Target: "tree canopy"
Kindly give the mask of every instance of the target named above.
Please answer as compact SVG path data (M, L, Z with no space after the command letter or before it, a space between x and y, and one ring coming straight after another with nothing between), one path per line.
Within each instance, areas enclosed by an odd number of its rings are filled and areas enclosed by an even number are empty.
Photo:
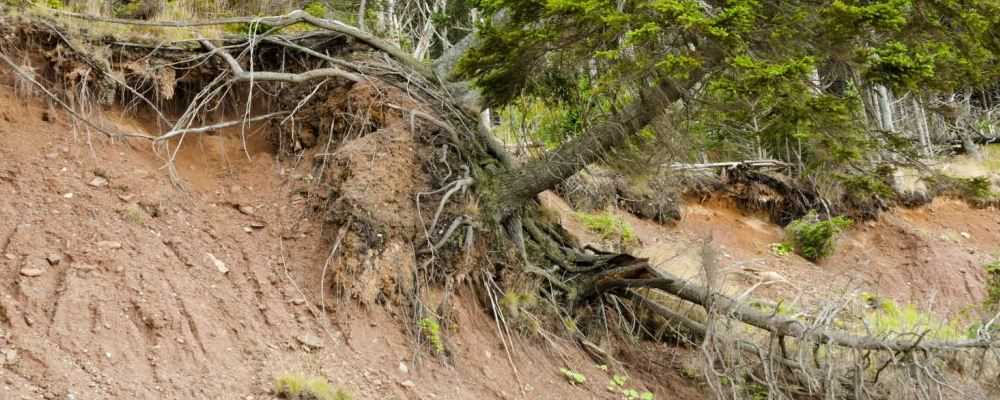
M686 112L683 133L703 142L709 150L725 153L755 144L769 150L775 158L798 159L809 165L850 162L898 140L865 130L862 90L878 84L900 92L919 88L924 94L980 87L994 81L999 75L996 60L1000 44L993 33L1000 24L1000 1L839 0L833 1L687 0L479 0L477 4L488 16L480 28L481 43L465 57L459 69L483 88L490 106L508 106L524 95L573 108L567 131L580 130L578 120L595 120L655 82L672 81L690 90L684 93ZM609 107L592 107L596 97L605 99Z

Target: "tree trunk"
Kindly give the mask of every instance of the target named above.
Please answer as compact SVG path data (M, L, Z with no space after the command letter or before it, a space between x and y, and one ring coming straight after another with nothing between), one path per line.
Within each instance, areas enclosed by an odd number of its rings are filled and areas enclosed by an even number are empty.
M891 106L891 99L889 90L884 85L877 85L876 90L878 94L877 98L880 120L880 125L883 131L895 131L893 112Z
M544 191L553 188L579 171L587 165L598 161L608 153L627 144L628 139L650 124L655 118L663 114L666 108L682 97L682 91L667 82L658 85L644 88L638 97L620 111L612 115L606 120L594 126L576 138L562 145L554 151L544 156L534 159L519 167L502 174L496 178L492 190L495 190L492 206L498 218L503 219L511 215L522 205Z

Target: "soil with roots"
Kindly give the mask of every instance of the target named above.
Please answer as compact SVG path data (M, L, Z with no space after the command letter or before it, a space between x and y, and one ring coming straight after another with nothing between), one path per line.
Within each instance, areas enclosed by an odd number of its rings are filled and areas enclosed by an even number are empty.
M49 102L20 76L0 75L0 359L1 398L272 398L271 381L283 373L323 376L359 398L623 398L625 388L656 393L659 398L701 398L723 380L705 365L698 347L639 341L653 336L636 305L612 296L569 314L552 299L538 299L540 282L505 264L521 256L494 241L473 191L469 168L481 168L462 146L476 146L430 106L444 108L417 87L374 79L329 78L315 85L226 87L225 95L197 100L221 64L176 76L171 68L118 65L156 86L159 107L169 118L129 106L115 106L115 81L91 82L84 64L64 64L59 54L26 51L25 66L44 65L38 77L58 81L76 110L88 116L86 126ZM616 244L649 261L644 270L681 276L742 300L752 296L811 312L843 299L863 307L856 297L862 291L951 319L981 304L987 287L982 265L997 258L1000 220L993 209L976 209L941 199L923 208L884 213L855 226L841 238L838 253L818 264L773 251L784 232L770 221L787 222L819 198L786 196L796 188L746 169L743 197L700 191L700 200L685 199L673 179L622 183L619 176L597 174L562 185L563 195L582 208L607 209L634 230L635 242ZM568 230L567 240L609 248L557 195L542 193L545 221ZM170 118L208 126L159 142L150 143ZM109 139L87 127L110 126L146 139ZM628 385L605 385L614 375L629 375ZM600 262L633 262L635 257L619 255ZM339 37L331 47L348 53L347 41ZM225 124L257 114L261 122ZM666 304L694 308L676 299L660 298Z
M411 133L409 119L373 117L378 123L357 134L335 136L329 144L316 142L302 158L279 158L272 124L256 123L244 130L237 126L186 138L174 162L183 188L174 187L161 158L144 140L112 142L80 125L36 96L16 90L12 77L4 75L0 90L0 399L174 398L269 399L273 378L286 372L322 376L359 398L413 399L546 398L617 398L604 388L613 371L601 371L573 342L555 338L545 343L518 336L500 338L497 326L466 287L458 289L450 302L454 321L447 333L451 357L436 356L421 342L400 290L412 283L415 248L422 245L413 193L429 189L430 175L422 171L423 143ZM662 361L629 382L636 388L694 399L702 392L678 376L676 362ZM108 109L101 118L132 132L152 127L151 120ZM356 107L371 101L371 88L356 87L348 97ZM584 385L570 385L559 369L565 367L591 377ZM337 253L330 255L338 231L350 223ZM330 104L330 110L346 111L344 104Z

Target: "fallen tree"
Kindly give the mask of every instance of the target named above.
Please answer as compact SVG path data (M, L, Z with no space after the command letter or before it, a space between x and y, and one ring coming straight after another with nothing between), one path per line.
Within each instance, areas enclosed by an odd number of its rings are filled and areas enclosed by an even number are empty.
M414 273L434 274L427 267L440 263L450 263L476 245L499 250L516 249L516 254L474 271L451 270L441 282L472 274L492 279L504 273L535 275L547 284L546 292L570 313L597 306L601 300L632 301L706 339L715 335L712 320L697 322L639 294L638 290L654 290L700 306L710 315L738 321L766 332L782 343L779 355L761 353L760 368L775 360L786 367L797 365L794 379L805 383L824 371L817 348L831 346L870 353L884 352L886 365L915 366L905 360L915 354L937 354L974 349L995 355L1000 342L992 336L995 317L979 330L975 339L948 342L927 340L922 333L893 338L867 336L754 310L746 299L732 299L708 287L662 272L641 258L579 247L558 225L541 217L535 197L627 145L642 131L666 116L671 105L684 101L689 91L700 85L708 72L690 74L682 83L667 78L641 88L630 101L549 154L515 166L501 144L482 126L479 113L487 106L470 81L451 80L447 66L437 70L387 41L342 22L314 17L299 10L282 16L192 21L132 21L58 11L62 17L114 24L183 28L229 24L262 24L267 32L242 37L141 45L122 40L111 43L126 60L145 58L199 67L207 85L191 95L181 114L157 136L113 132L82 114L8 57L2 59L15 73L40 88L78 120L114 138L131 137L164 146L188 136L251 121L317 117L317 111L308 109L323 85L353 88L365 82L409 94L409 104L386 104L376 112L393 111L394 118L416 130L418 124L431 126L427 130L444 134L428 140L430 149L442 148L444 155L429 162L444 172L433 176L436 187L430 192L414 193L420 210L422 197L437 199L419 241L424 243L412 256L420 261ZM276 110L255 114L248 105L239 121L198 125L201 115L226 93L240 90L239 98L251 99L261 83L280 85L316 85L287 92L305 94L294 101L268 103ZM298 53L303 62L290 71L266 69L276 64L264 62L259 54L277 50ZM369 51L389 56L352 60L330 55L324 51L348 48L350 40L363 43ZM345 225L358 230L377 248L379 235L357 210L348 210ZM784 341L795 340L799 349L813 348L812 367L792 359ZM59 41L66 35L52 21L32 26L32 35L47 35L48 40ZM457 196L479 203L478 217L454 211ZM121 66L90 64L94 73L109 79L121 72ZM319 30L304 34L282 34L282 29L303 22ZM914 376L932 385L937 375L925 362ZM839 393L831 385L807 384L814 395ZM860 389L858 382L846 382L857 390L856 399L877 397ZM456 54L450 53L431 65L453 65ZM475 48L475 34L454 48ZM740 342L741 353L755 347L731 336L727 342ZM446 317L448 292L437 309ZM819 204L815 197L801 197L813 208ZM366 134L365 121L352 133ZM845 382L830 378L839 389ZM861 368L858 379L871 372ZM777 383L772 375L762 382ZM88 55L76 53L71 56L83 59ZM168 151L167 164L174 162Z

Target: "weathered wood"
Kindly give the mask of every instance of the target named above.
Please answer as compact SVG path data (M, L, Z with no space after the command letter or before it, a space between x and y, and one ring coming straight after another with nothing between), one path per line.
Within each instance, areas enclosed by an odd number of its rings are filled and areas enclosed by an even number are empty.
M611 277L607 279L598 278L594 285L599 293L622 289L649 288L661 290L667 293L696 304L711 308L720 314L729 316L747 324L767 331L779 336L791 337L820 344L827 344L854 349L884 351L911 351L915 350L930 351L1000 348L1000 339L976 339L953 341L922 340L923 336L907 338L883 338L855 335L844 331L823 327L812 327L800 320L763 312L725 295L710 290L704 286L657 269L646 264L650 278L623 278Z

